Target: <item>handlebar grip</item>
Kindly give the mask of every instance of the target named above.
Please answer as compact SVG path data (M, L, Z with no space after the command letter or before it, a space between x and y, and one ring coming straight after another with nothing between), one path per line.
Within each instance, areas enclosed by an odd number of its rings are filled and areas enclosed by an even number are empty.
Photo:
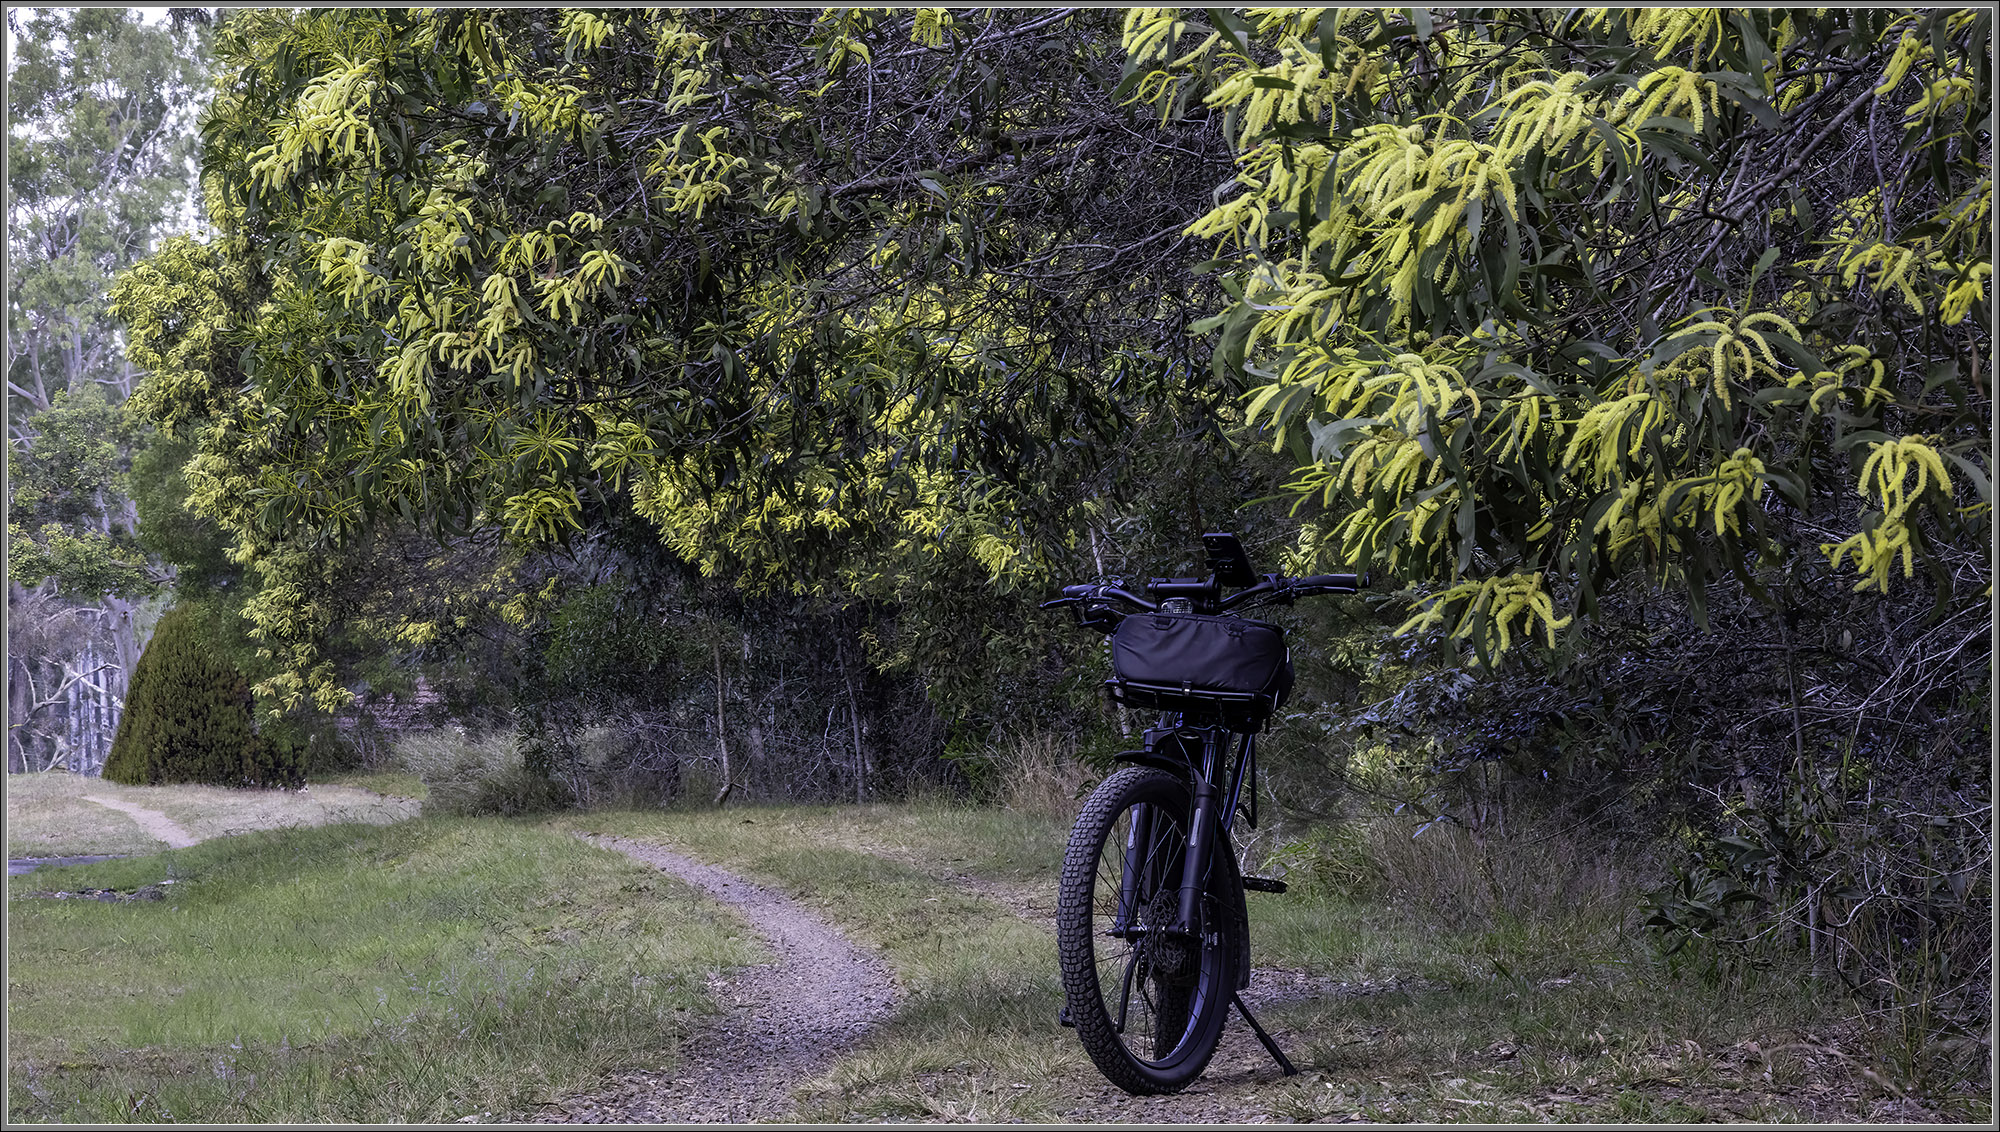
M1062 586L1061 593L1066 597L1077 597L1089 595L1097 587L1088 584Z
M1366 572L1358 574L1350 573L1341 573L1309 576L1296 579L1295 586L1301 589L1310 589L1338 593L1354 593L1367 587L1370 579Z

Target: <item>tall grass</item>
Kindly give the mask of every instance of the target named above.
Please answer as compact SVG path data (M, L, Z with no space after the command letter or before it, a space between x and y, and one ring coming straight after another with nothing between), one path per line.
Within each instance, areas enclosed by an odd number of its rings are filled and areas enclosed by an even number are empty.
M1088 764L1080 757L1074 737L1044 732L1024 737L999 749L993 757L991 772L998 801L1008 811L1043 817L1074 818L1090 788L1103 778L1103 771Z
M678 883L558 832L499 822L427 818L387 827L341 826L251 834L151 857L30 875L9 882L9 1120L91 1123L132 1121L321 1123L428 1122L532 1108L622 1065L670 1060L690 1017L706 1008L707 973L758 959L736 920ZM25 893L54 882L69 888L151 888L161 899L118 902L36 899Z
M1293 1098L1292 1118L1437 1119L1464 1103L1485 1119L1614 1121L1817 1120L1822 1110L1849 1121L1905 1100L1893 1052L1845 1020L1850 1008L1796 962L1749 967L1669 961L1638 919L1643 897L1660 879L1652 868L1531 827L1476 839L1460 828L1435 825L1416 835L1420 823L1398 815L1378 815L1307 831L1267 850L1262 867L1285 875L1292 887L1284 897L1251 895L1253 953L1259 965L1297 969L1336 981L1338 989L1276 1009L1271 1020L1303 1041L1299 1062L1356 1086ZM1992 1111L1981 1080L1970 1078L1926 1089L1921 1104L1897 1110L1904 1121L1942 1112L1982 1120ZM1551 1110L1547 1095L1575 1098Z

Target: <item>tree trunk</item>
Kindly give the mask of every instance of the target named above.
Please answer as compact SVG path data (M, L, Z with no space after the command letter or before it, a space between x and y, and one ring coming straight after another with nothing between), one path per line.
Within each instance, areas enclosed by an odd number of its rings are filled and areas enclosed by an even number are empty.
M746 772L753 776L759 776L759 768L764 767L765 749L765 731L754 712L749 714L746 728L745 743L747 750L747 756L751 761L751 765ZM759 780L768 781L767 777Z
M746 727L745 742L748 758L752 761L745 772L754 776L759 774L764 767L765 746L765 731L757 712L750 675L750 662L752 658L752 643L749 630L744 628L742 643L742 658L745 669L745 696L750 702L746 703Z
M840 662L850 708L850 721L855 753L856 797L857 803L865 802L868 771L858 704L846 643L843 639L840 649Z
M79 681L73 677L67 680L65 690L63 731L65 747L60 756L66 770L73 770L75 757L80 742Z
M31 372L33 379L33 389L30 401L38 411L47 411L50 407L51 401L43 375L43 365L40 335L30 330L29 337L31 360Z
M109 685L113 676L113 670L107 667L100 671L94 691L96 733L88 773L98 775L107 758L112 735Z
M80 680L79 698L82 706L82 718L80 722L81 739L71 765L72 774L88 775L97 756L98 717L99 707L97 691L98 671L98 659L94 648L88 648L83 657L84 671L91 675Z
M29 769L26 750L22 735L27 712L33 701L33 686L32 677L25 662L16 657L8 657L7 662L8 675L7 684L8 716L7 725L7 773L24 773Z
M717 703L715 725L721 766L722 785L714 800L713 804L719 807L727 800L733 790L729 751L726 738L724 673L719 638L714 641L714 653L716 696Z

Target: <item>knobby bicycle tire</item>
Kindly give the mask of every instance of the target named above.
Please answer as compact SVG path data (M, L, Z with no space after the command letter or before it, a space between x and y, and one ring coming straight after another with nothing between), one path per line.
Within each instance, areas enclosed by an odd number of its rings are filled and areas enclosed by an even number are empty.
M1128 767L1113 774L1089 797L1073 829L1065 855L1057 911L1058 950L1069 1017L1087 1052L1106 1078L1131 1094L1177 1093L1200 1075L1214 1054L1235 988L1243 925L1229 911L1240 897L1230 889L1236 870L1212 860L1194 931L1185 937L1158 928L1175 917L1192 805L1188 784L1156 768ZM1129 870L1134 879L1127 896L1121 893L1121 879Z

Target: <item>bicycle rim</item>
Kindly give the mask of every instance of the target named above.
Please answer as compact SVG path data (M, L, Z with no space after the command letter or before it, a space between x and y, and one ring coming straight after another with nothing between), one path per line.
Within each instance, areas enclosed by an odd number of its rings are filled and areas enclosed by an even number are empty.
M1186 785L1161 771L1131 768L1114 775L1092 796L1074 830L1066 858L1058 917L1058 942L1071 1017L1088 1052L1109 1080L1132 1093L1176 1092L1197 1077L1214 1054L1233 986L1234 939L1211 884L1205 886L1193 932L1175 931L1190 809Z

